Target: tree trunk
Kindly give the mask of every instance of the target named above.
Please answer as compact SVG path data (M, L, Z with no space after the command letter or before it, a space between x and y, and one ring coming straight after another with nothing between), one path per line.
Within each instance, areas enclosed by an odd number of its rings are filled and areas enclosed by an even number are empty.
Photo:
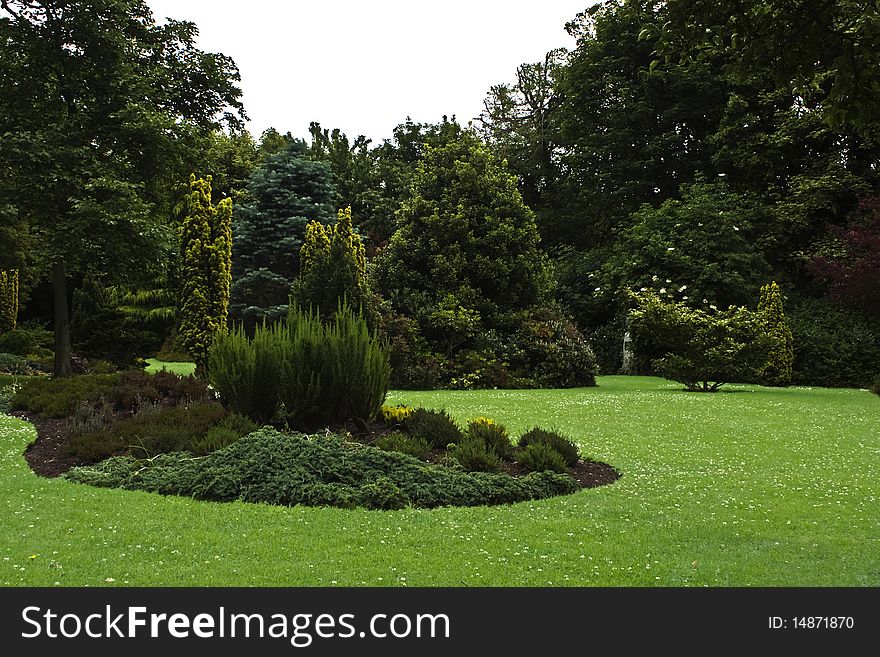
M58 261L52 266L53 282L54 324L55 350L54 371L54 377L64 377L72 375L71 358L71 350L65 265L63 261Z

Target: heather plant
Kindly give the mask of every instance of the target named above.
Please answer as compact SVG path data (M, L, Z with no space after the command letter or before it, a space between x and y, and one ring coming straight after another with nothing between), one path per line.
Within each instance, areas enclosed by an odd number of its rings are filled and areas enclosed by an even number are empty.
M517 445L520 451L520 455L531 445L538 444L545 445L556 451L563 460L564 464L570 467L575 466L580 458L579 450L576 444L566 437L556 431L546 430L536 426L521 435L518 441Z
M457 444L463 437L462 431L448 413L442 410L417 408L404 420L404 427L411 435L425 440L436 448L443 449L450 444Z

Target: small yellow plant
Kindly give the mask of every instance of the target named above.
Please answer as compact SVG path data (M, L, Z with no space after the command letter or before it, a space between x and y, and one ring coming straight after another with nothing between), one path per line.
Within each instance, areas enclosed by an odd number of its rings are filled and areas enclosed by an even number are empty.
M397 424L401 423L411 415L413 411L413 407L403 405L391 406L383 405L380 410L383 421L389 424Z

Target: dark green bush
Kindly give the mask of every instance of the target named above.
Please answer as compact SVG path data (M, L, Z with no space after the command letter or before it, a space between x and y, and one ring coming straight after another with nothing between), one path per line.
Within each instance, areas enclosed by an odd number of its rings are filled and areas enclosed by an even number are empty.
M880 395L880 375L878 375L876 379L874 381L870 389L873 393Z
M371 419L376 416L387 394L390 373L388 345L371 334L363 316L342 305L328 323L324 324L318 314L291 308L287 328L281 333L287 337L281 341L279 391L286 410L293 422L301 426L325 426L351 418Z
M260 423L267 423L277 414L280 401L278 388L281 352L280 342L287 335L280 328L257 326L253 340L249 340L242 326L215 339L209 352L207 368L208 378L219 394L221 403L232 412L245 415Z
M197 446L206 436L210 428L217 424L226 417L227 411L215 402L170 407L158 407L151 412L144 413L116 422L106 429L73 436L69 444L69 453L87 461L98 460L127 449L140 456L152 457L158 454L184 450L197 452Z
M517 457L517 462L524 467L530 472L536 472L551 471L561 473L566 472L566 464L561 454L548 443L535 442L528 445L519 451Z
M30 378L23 382L12 403L13 409L35 412L50 418L60 418L72 415L85 402L95 402L103 396L108 396L120 385L120 375L89 375L60 378Z
M395 431L382 436L375 441L375 445L381 449L388 451L394 451L410 455L423 460L427 457L431 449L431 445L424 439L411 436L399 431Z
M579 450L577 446L574 442L557 432L542 429L538 427L534 427L521 435L518 442L518 446L521 451L531 445L536 444L544 444L555 450L560 455L567 466L572 467L577 464L580 457Z
M50 356L54 338L51 332L39 326L22 326L0 334L0 352L9 353L19 356Z
M383 508L403 504L423 508L504 504L549 497L574 492L580 487L571 477L550 472L534 473L517 479L506 474L468 473L442 466L427 464L411 456L347 442L337 436L310 436L280 433L270 428L263 428L225 448L201 458L179 453L159 456L147 462L130 457L113 458L94 466L71 469L65 476L69 480L98 486L150 491L216 501L236 500L284 505L329 505L347 507ZM400 494L383 481L382 477L399 490Z
M491 451L501 458L506 458L512 454L513 448L507 429L502 425L482 417L469 422L465 434L465 439L471 438L482 443Z
M794 356L792 383L798 385L865 388L871 384L880 373L880 325L857 311L841 308L829 300L797 298L790 300L786 315L793 336Z
M403 426L414 437L423 439L436 448L445 449L448 444L457 443L461 440L463 435L461 430L455 422L445 411L420 408L416 408L404 421Z
M481 439L467 434L457 446L453 453L459 464L468 472L500 472L503 460Z

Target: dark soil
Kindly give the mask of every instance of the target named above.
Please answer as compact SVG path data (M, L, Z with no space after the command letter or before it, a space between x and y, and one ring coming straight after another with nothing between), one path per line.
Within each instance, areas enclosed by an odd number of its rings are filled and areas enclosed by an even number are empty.
M25 459L36 474L47 477L57 477L73 467L84 465L85 461L69 454L66 449L69 437L66 419L45 419L38 415L25 412L17 412L12 414L33 424L37 430L37 438L26 450ZM580 460L574 468L569 469L569 474L585 489L610 484L620 478L621 474L613 467L607 464L591 460ZM331 430L345 429L361 442L371 444L382 435L397 428L378 421L367 423L350 421ZM524 476L528 472L514 461L505 461L502 470L512 476ZM445 450L432 450L427 460L434 463L442 463L446 456Z
M82 460L67 453L67 445L69 437L66 419L46 419L34 414L23 412L17 412L12 414L33 424L37 430L37 438L25 451L25 459L36 474L47 477L57 477L72 468L84 464Z

